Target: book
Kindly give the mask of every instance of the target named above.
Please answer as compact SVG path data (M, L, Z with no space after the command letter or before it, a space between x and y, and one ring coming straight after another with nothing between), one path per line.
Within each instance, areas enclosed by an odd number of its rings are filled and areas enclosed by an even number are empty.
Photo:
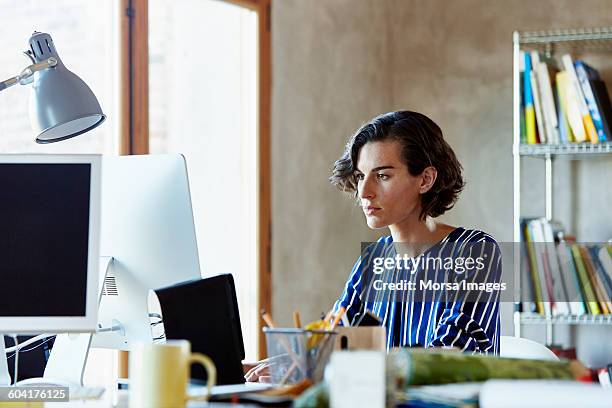
M560 144L556 105L555 107L555 98L553 94L553 87L551 81L551 73L556 73L551 61L547 62L541 59L537 67L537 76L539 88L539 92L544 120L544 127L546 132L548 143L556 144Z
M604 246L599 248L598 253L598 257L601 265L609 280L612 281L612 254L608 251L609 247Z
M544 118L539 76L539 69L540 61L538 51L531 51L531 65L532 69L531 73L532 89L536 118L536 123L539 143L544 144L549 143L548 136L545 129Z
M564 238L561 238L557 247L557 251L559 262L563 277L565 278L566 287L570 310L573 315L580 316L585 314L586 312L583 296L581 292L578 275L574 263L570 248Z
M587 64L582 64L587 74L587 77L596 102L601 121L604 128L604 133L605 139L599 141L607 141L612 140L611 135L607 126L610 122L610 120L606 123L605 117L611 118L612 111L609 109L610 103L607 103L608 109L605 113L597 99L597 95L595 91L594 83L597 83L599 87L602 87L604 92L600 95L609 101L608 93L605 86L605 83L600 76L598 71ZM607 113L606 117L603 115Z
M571 96L573 91L578 110L580 114L584 130L586 135L585 140L588 138L594 144L598 143L598 136L586 103L584 95L578 79L576 73L571 56L565 53L562 57L563 66L568 74L569 81L568 94L568 101Z
M604 314L612 314L612 303L608 297L604 286L596 270L589 251L586 246L580 245L580 252L588 275L596 298L600 306L601 312Z
M606 272L602 263L599 257L600 246L595 245L588 247L589 252L590 250L591 259L594 265L596 271L604 287L606 294L606 300L610 301L612 298L612 280Z
M569 133L568 131L568 140L571 142L583 142L586 138L584 127L581 120L579 111L576 103L570 101L575 101L575 92L571 92L569 77L566 71L560 71L556 76L557 85L559 96L561 109L562 109Z
M584 295L584 299L590 314L595 315L601 314L601 311L587 273L581 254L580 248L578 244L573 244L571 247L572 254L578 273L581 289Z
M525 312L538 313L534 285L530 263L529 252L526 239L522 239L521 246L521 299L522 311ZM524 221L521 221L521 230L524 231L525 225Z
M551 268L549 262L549 260L544 249L546 243L540 242L536 244L536 248L540 247L540 253L539 255L542 259L542 264L545 282L546 284L546 290L548 294L549 303L550 305L551 315L554 316L561 314L558 309L557 304L557 298L555 297L553 285Z
M589 81L589 75L587 71L587 66L591 72L595 71L592 67L588 67L586 63L578 59L574 64L577 76L578 79L584 94L586 104L593 121L599 141L606 141L607 139L604 129L602 119L595 99L593 90Z
M566 144L571 142L572 138L571 131L568 124L564 106L562 103L562 95L560 91L559 84L557 81L555 84L555 96L557 103L557 110L558 120L557 118L559 133L560 143ZM555 78L558 78L557 74Z
M552 315L567 315L570 311L568 301L568 297L564 281L561 275L560 265L558 264L557 251L551 224L544 218L541 221L545 245L543 244L544 255L546 258L550 270L552 291L554 300L554 307L552 311Z
M527 144L537 144L536 132L535 113L534 103L531 85L531 58L529 53L524 53L524 100L525 112L526 134Z
M544 126L544 121L540 99L540 94L537 82L535 71L532 71L530 76L535 110L536 123L537 127L537 139L539 143L544 144L548 143L547 137Z
M578 96L574 85L568 72L564 70L565 74L565 78L563 78L562 88L563 88L565 97L564 104L568 121L574 137L574 141L578 143L585 142L587 137L582 117L578 103Z
M527 144L526 128L525 119L525 103L524 80L525 63L524 60L524 51L520 51L519 64L519 103L520 107L519 111L520 133L520 144Z
M599 79L590 79L589 82L591 86L597 106L601 116L602 124L606 138L606 140L612 140L612 106L605 82Z
M537 270L537 264L534 244L529 223L531 221L523 220L523 230L529 261L531 278L536 306L536 311L541 315L547 315L544 306L544 297L542 293L542 287L540 281L539 274Z
M533 244L535 261L538 278L540 284L544 313L546 317L552 316L552 312L554 300L552 297L553 293L552 286L552 279L550 275L550 271L548 267L548 263L544 255L543 246L544 238L540 219L535 219L528 222L529 233Z

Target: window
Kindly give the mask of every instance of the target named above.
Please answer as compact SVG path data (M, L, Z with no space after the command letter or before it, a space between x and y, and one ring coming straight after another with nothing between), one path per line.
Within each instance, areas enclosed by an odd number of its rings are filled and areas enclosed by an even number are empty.
M256 359L258 328L258 275L257 238L258 202L257 192L258 172L257 164L258 144L257 72L258 21L256 12L224 2L212 0L183 0L180 7L170 0L150 0L149 5L149 140L150 153L183 153L187 161L202 273L204 277L224 273L232 273L235 279L247 361Z
M39 145L34 142L35 137L29 125L28 104L30 86L17 85L0 92L0 151L4 153L114 153L118 144L116 140L117 106L117 45L116 1L95 2L84 0L57 0L52 2L0 0L0 9L2 13L2 28L0 62L0 80L14 76L32 62L21 53L29 48L28 39L34 31L46 32L51 35L59 55L66 67L84 80L96 95L107 117L106 122L94 130L75 138L58 143Z
M187 158L203 276L221 273L233 273L237 287L247 359L253 359L264 350L259 325L259 307L269 308L269 107L269 20L270 0L181 0L180 7L170 0L56 0L50 3L39 0L0 0L0 7L3 11L0 63L0 79L6 79L20 72L30 61L20 53L27 49L29 36L36 30L50 33L64 64L87 83L97 97L107 118L101 126L76 138L49 145L37 145L29 123L28 107L29 87L17 85L0 93L0 153L151 153L182 152ZM90 377L118 364L114 358L96 356L97 351L92 351L87 368ZM137 90L130 95L128 84L128 52L130 40L132 52L133 81ZM125 9L129 4L135 11L133 23L128 26ZM149 74L145 73L140 60L147 64L142 49L150 51ZM136 125L127 127L130 115ZM149 41L149 47L142 47L143 38ZM132 139L128 133L130 128L134 129Z
M91 153L112 154L116 152L118 144L118 56L117 1L56 0L52 2L0 0L0 9L2 13L2 35L0 39L0 80L4 80L17 74L31 62L21 53L29 48L28 40L34 31L46 32L51 35L59 55L66 67L84 80L94 92L107 118L105 122L97 128L78 137L57 143L42 145L37 144L29 123L28 104L30 86L17 85L0 92L0 153ZM116 352L112 350L91 350L86 369L85 378L88 383L100 384L109 383L115 377L116 359L112 357Z

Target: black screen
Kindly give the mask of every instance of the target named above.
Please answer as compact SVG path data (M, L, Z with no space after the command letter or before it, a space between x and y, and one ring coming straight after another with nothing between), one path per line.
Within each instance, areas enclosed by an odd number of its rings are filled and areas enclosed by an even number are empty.
M185 339L190 341L192 352L202 353L210 357L217 368L217 385L244 383L244 375L241 361L245 358L245 354L234 282L231 274L225 274L208 278L182 283L169 287L155 290L160 303L163 319L166 339ZM191 369L191 377L195 379L206 380L206 373L202 367L194 364Z
M85 316L89 225L90 189L91 165L86 163L62 164L13 164L1 163L0 171L0 316Z

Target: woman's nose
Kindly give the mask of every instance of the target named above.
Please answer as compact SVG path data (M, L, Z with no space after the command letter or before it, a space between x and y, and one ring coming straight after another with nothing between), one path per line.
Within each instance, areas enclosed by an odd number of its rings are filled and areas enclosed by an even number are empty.
M358 187L358 194L359 198L363 198L370 199L374 197L375 196L374 191L372 187L372 183L366 178L367 179L362 180Z

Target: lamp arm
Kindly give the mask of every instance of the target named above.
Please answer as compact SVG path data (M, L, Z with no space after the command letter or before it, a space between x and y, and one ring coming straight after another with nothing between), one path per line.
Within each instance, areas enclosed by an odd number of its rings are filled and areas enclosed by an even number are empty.
M22 70L20 74L16 76L10 78L4 81L0 82L0 91L10 87L19 83L24 85L32 81L27 81L32 77L34 73L46 69L51 68L56 66L58 62L56 58L51 57L44 61L37 63L31 65Z

